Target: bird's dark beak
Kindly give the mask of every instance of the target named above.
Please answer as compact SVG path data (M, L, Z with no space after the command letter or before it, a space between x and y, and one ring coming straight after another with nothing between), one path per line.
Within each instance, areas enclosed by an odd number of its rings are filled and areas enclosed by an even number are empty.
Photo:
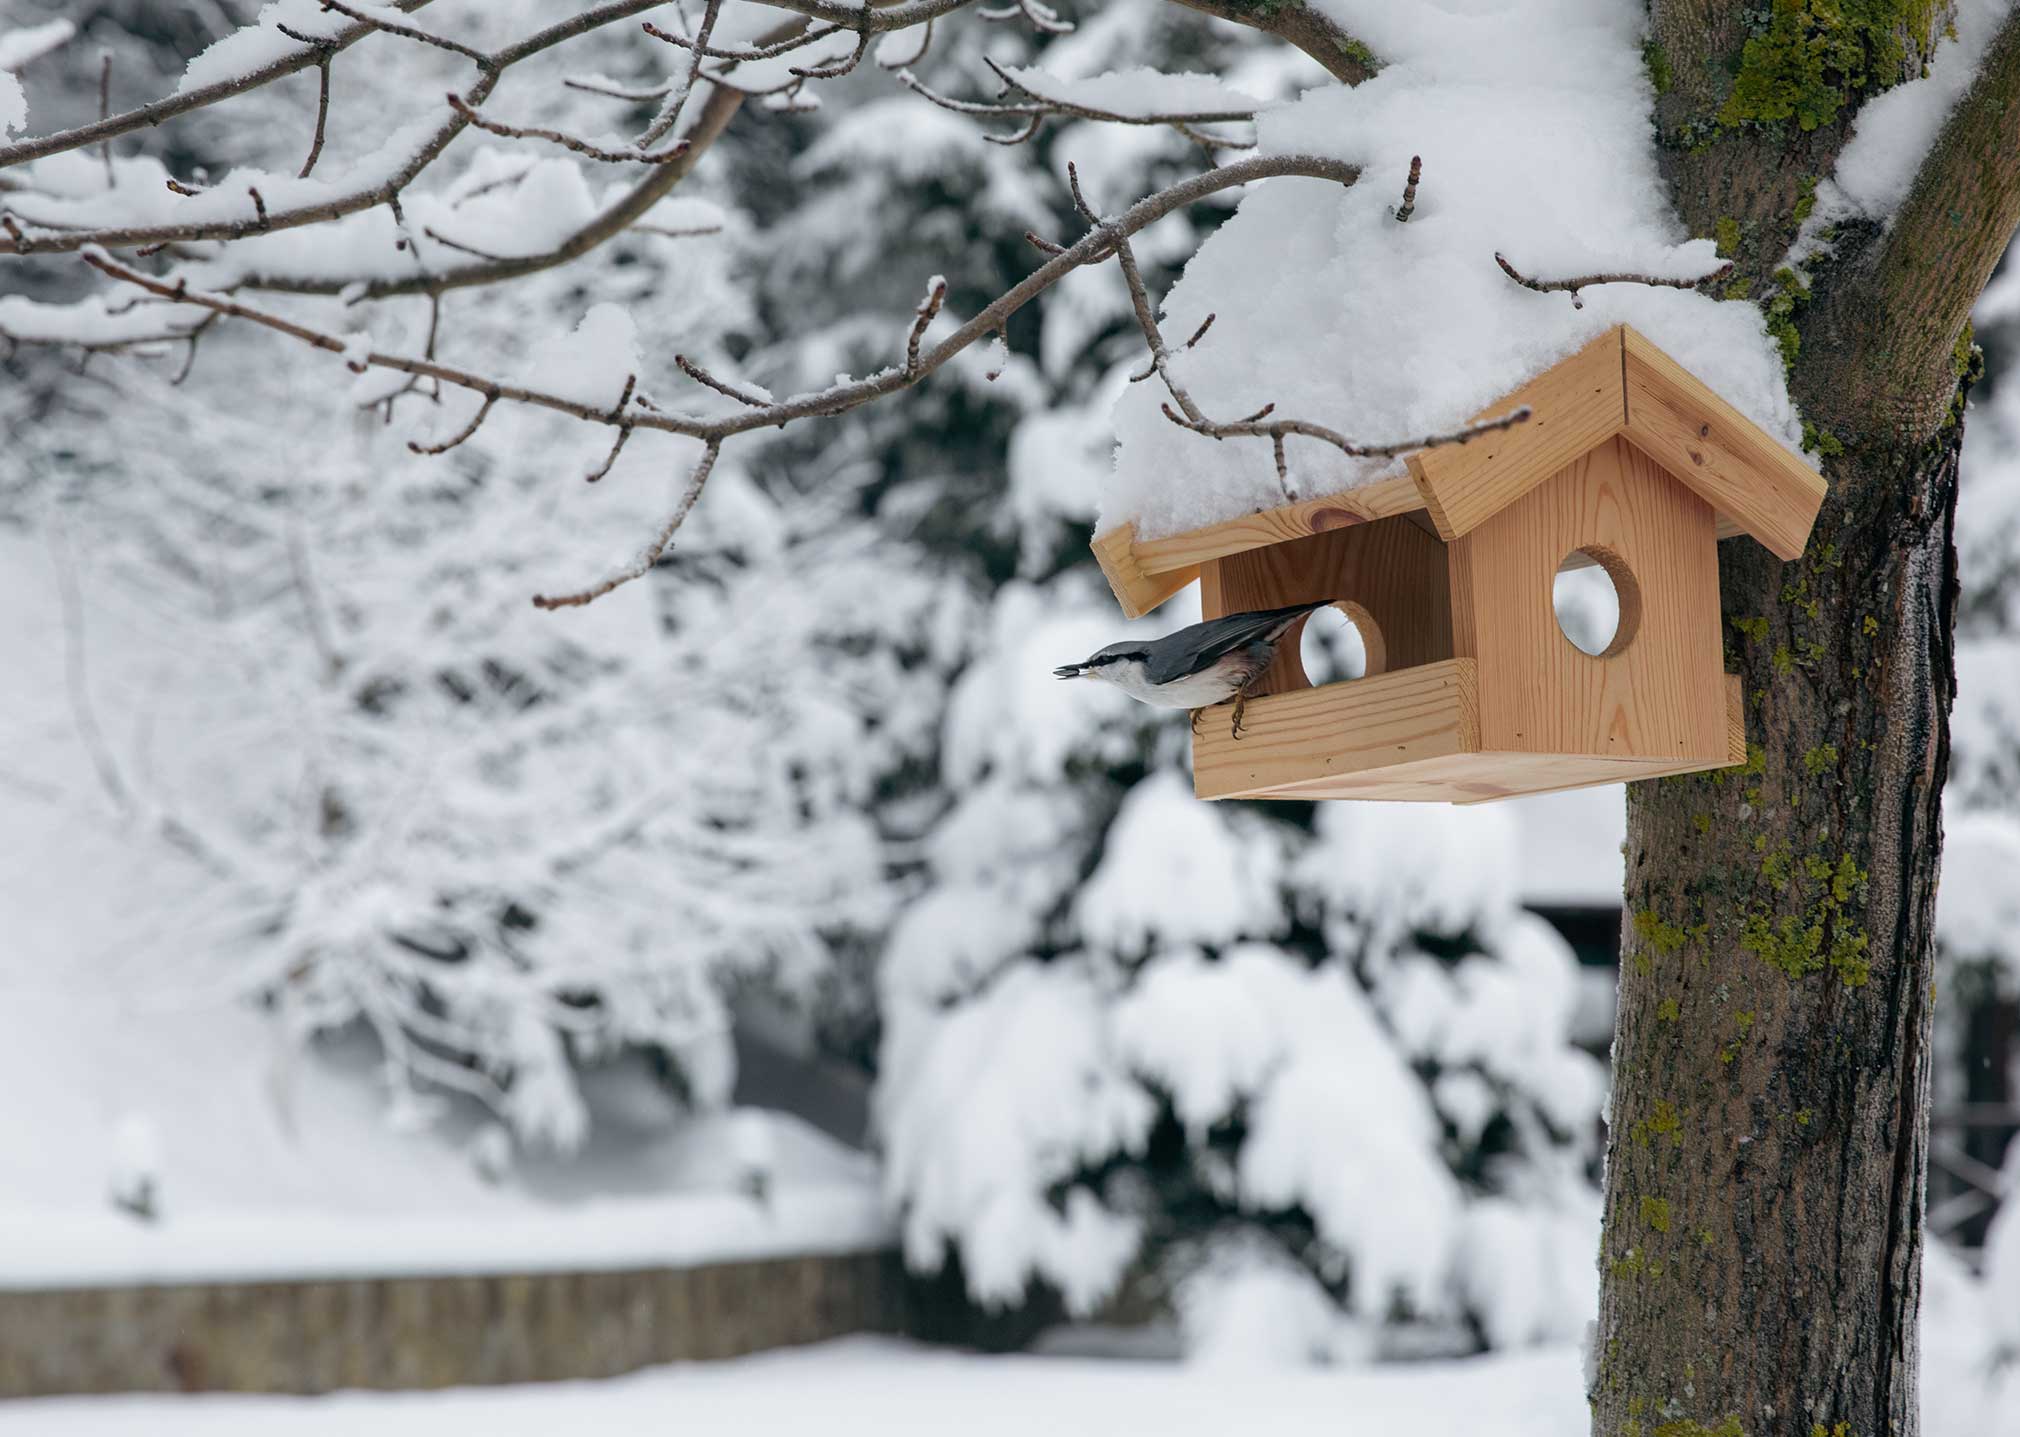
M1088 670L1085 664L1074 664L1055 668L1053 672L1055 677L1062 680L1085 676Z

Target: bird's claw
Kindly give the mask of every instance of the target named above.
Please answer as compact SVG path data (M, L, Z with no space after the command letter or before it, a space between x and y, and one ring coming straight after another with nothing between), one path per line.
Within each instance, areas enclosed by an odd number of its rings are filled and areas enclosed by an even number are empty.
M1204 709L1193 709L1190 716L1190 729L1193 736L1197 737L1202 716L1205 711Z
M1241 737L1243 730L1242 720L1245 712L1246 694L1239 694L1235 697L1231 731L1231 738L1237 740Z

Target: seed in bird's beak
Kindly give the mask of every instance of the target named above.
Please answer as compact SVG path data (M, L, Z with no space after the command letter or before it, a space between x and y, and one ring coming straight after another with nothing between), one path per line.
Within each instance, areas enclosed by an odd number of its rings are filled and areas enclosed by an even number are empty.
M1086 676L1087 671L1084 666L1078 665L1056 667L1053 671L1056 678L1063 680Z

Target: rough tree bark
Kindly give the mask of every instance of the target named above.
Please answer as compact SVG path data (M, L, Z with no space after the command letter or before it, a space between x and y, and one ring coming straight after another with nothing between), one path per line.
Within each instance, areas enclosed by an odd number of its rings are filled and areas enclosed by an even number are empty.
M1601 1262L1602 1303L1590 1374L1593 1431L1606 1437L1912 1436L1918 1425L1916 1336L1927 1137L1933 919L1953 682L1954 514L1970 309L2020 217L2020 21L2009 20L1890 230L1845 227L1802 298L1776 273L1818 177L1829 174L1864 97L1919 72L1948 19L1941 4L1838 6L1783 0L1759 14L1705 0L1655 0L1649 56L1666 177L1691 232L1717 237L1777 322L1796 399L1824 439L1830 494L1803 559L1785 565L1743 540L1721 546L1728 666L1745 680L1750 758L1744 769L1634 785L1629 789L1626 904ZM1858 66L1807 69L1791 42Z

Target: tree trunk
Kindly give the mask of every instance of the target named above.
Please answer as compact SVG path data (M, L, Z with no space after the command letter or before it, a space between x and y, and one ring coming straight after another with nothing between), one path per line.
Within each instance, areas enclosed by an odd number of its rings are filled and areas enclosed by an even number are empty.
M1738 291L1760 302L1791 363L1790 388L1828 450L1830 494L1802 559L1784 565L1745 540L1720 546L1727 667L1744 677L1750 758L1744 768L1630 786L1623 952L1591 1396L1594 1437L1912 1437L1918 1428L1917 1329L1928 1126L1934 910L1954 668L1954 510L1969 311L2020 217L2020 18L2006 20L1889 226L1841 224L1832 256L1802 277L1781 268L1820 176L1829 175L1867 97L1920 71L1949 17L1949 6L1743 9L1701 0L1652 0L1649 60L1662 165L1682 221L1736 259ZM1862 75L1804 65L1850 40L1865 61ZM1809 106L1811 129L1773 106L1777 96Z
M1593 1397L1594 1433L1681 1437L1747 1433L1912 1434L1916 1427L1916 1334L1928 1117L1933 919L1953 677L1954 555L1951 540L1959 427L1953 424L1919 454L1861 456L1871 482L1836 484L1865 502L1827 504L1804 559L1785 565L1743 540L1721 547L1729 665L1746 683L1750 759L1745 769L1633 785L1629 791L1626 906Z

